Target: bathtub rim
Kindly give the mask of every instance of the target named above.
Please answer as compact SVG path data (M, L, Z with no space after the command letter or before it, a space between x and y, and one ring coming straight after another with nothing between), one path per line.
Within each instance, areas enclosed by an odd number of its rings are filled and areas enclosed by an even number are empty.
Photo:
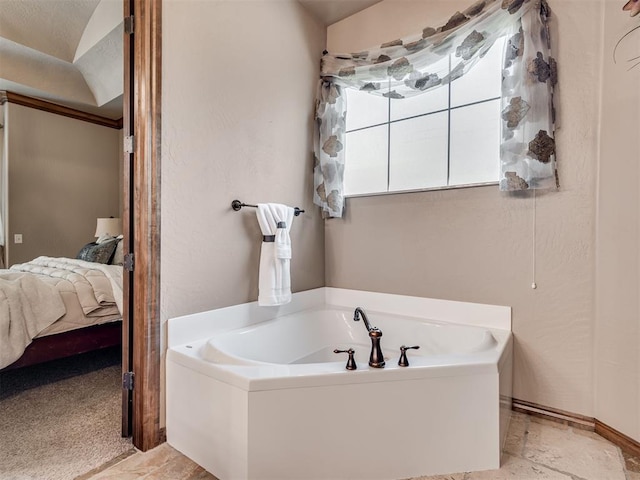
M274 323L282 321L291 322L293 316L302 316L307 317L316 313L320 313L320 320L325 321L321 313L328 312L330 316L345 314L350 318L351 310L342 306L324 305L281 316L248 326L222 332L208 338L203 349L211 349L218 352L223 361L219 361L203 358L210 363L255 366L294 365L295 361L284 363L246 357L226 348L224 344L225 338L231 335L247 335L252 337L259 336L258 330L262 328L271 328ZM372 310L368 310L369 318L373 318L374 324L383 326L382 330L386 331L394 327L384 323L407 322L415 322L438 327L469 330L483 336L478 343L479 349L464 351L433 353L425 355L423 350L419 350L409 355L413 359L413 363L423 364L422 358L426 356L437 359L447 358L468 357L487 351L491 351L498 347L504 335L504 331L472 325L453 324L421 317L413 317ZM363 335L360 343L356 340L333 342L330 348L348 348L360 345L368 352L355 358L359 366L362 362L366 366L370 341ZM393 355L387 358L387 364L398 360L400 353L400 343L396 342L396 348L389 348L389 343L383 342L384 353L393 352ZM326 363L340 363L344 359L336 357L336 361L328 362L306 362L303 364ZM360 325L353 325L353 329L360 334L363 329ZM409 342L415 343L418 341L410 338ZM380 320L384 320L382 325L380 325ZM301 319L294 319L296 323ZM207 356L206 351L203 356Z
M499 365L506 354L510 356L513 343L511 331L511 307L342 289L323 287L293 294L291 303L277 307L259 307L256 301L169 319L168 326L166 362L175 362L203 374L247 391L254 391L309 387L360 382L395 381L388 375L393 371L397 379L416 379L431 376L456 376L498 372ZM358 362L359 369L353 372L316 369L317 375L310 374L302 377L286 375L265 376L265 367L214 364L198 357L199 349L212 337L218 334L251 326L287 315L325 306L344 308L353 308L361 306L372 311L416 318L427 318L432 322L485 328L493 333L499 344L494 349L476 355L476 361L469 365L469 355L454 359L446 365L402 368L390 363L383 369L371 369L363 362Z
M482 327L492 330L502 330L511 331L511 307L476 303L392 294L328 287L322 287L294 293L289 304L273 307L259 307L257 301L174 317L167 320L167 348L182 345L215 335L221 332L249 326L282 316L325 305L349 308L361 307L379 312L419 318L428 317L432 320L447 323Z
M191 349L185 345L173 347L167 351L166 362L172 362L195 371L202 375L248 392L320 387L366 383L392 382L411 380L423 380L429 378L454 377L499 374L499 369L512 355L513 336L508 332L495 351L487 353L472 363L460 358L458 362L428 366L412 366L405 368L391 364L382 369L371 368L365 363L358 362L358 370L350 371L339 367L345 362L335 362L320 364L294 365L291 369L305 371L305 375L292 375L284 370L291 370L286 366L280 369L266 366L218 364L209 362L199 356L198 351L206 343L207 339L189 343ZM280 374L264 375L267 370L275 371L282 370Z

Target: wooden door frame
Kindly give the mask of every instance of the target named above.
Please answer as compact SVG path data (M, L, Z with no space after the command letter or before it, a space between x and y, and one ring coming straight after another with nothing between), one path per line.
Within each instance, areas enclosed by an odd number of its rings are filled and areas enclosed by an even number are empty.
M124 417L128 409L123 400L123 433L127 429L132 433L134 446L143 451L153 448L164 441L160 427L160 233L161 95L161 24L162 0L124 0L125 17L133 15L134 32L125 39L124 58L125 68L123 136L133 135L133 155L125 155L123 228L126 241L125 253L133 253L133 271L125 277L124 287L125 295L123 318L123 370L130 369L134 376L130 419ZM133 76L128 75L128 69L133 69Z

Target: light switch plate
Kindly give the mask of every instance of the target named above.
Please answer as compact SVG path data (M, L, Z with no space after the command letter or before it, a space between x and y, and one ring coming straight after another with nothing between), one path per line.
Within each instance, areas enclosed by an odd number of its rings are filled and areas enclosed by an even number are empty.
M14 234L14 243L17 244L22 244L23 242L23 238L22 234Z

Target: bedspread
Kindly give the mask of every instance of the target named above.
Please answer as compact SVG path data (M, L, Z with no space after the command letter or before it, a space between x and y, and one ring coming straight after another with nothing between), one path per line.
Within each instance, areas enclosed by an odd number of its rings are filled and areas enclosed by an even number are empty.
M105 303L114 303L118 306L118 310L122 312L122 266L101 264L74 259L41 256L27 263L13 265L9 270L31 273L50 278L49 282L66 280L73 285L85 314L91 313Z
M77 297L75 310L84 314L82 318L95 315L102 315L102 311L110 312L111 318L115 308L122 313L122 266L107 265L66 258L39 257L29 262L14 265L8 270L0 270L0 368L7 366L20 357L25 349L40 332L51 327L59 318L68 318L64 295Z
M31 275L23 273L11 273L4 269L0 275L0 369L12 363L20 357L26 347L39 332L53 323L65 313L64 304L56 288Z

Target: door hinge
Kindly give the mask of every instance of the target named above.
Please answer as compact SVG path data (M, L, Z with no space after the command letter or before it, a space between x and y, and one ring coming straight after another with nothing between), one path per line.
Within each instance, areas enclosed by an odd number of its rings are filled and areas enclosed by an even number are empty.
M133 390L134 386L134 373L132 372L126 372L124 373L123 374L122 385L123 389L128 390Z
M135 139L133 135L129 136L125 136L124 139L124 149L125 153L131 154L134 153L135 141Z
M134 269L134 254L132 253L127 253L124 255L123 268L131 273Z
M125 34L133 34L134 32L134 17L133 15L124 18L124 30Z

